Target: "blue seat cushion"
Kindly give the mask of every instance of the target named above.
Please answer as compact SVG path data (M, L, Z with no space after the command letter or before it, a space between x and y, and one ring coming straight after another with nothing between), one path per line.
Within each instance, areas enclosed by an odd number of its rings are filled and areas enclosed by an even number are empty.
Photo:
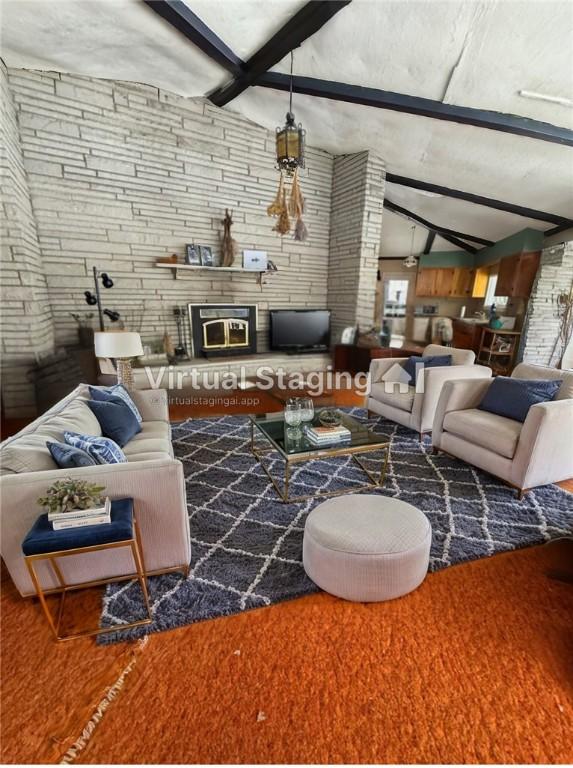
M111 501L111 523L80 527L54 531L46 513L39 516L24 540L22 545L23 555L34 555L111 543L125 540L133 539L133 499L127 498Z
M422 368L431 367L452 366L452 355L440 355L438 356L410 356L404 363L403 368L410 377L410 384L414 385L417 378L417 372Z
M118 398L111 398L106 401L88 400L87 404L98 420L104 436L109 438L121 447L125 446L135 435L141 431L141 425L138 421L134 413L122 399Z
M530 406L553 400L562 384L562 380L549 379L535 380L497 376L493 380L486 393L477 407L482 410L486 411L518 421L525 422Z
M107 401L119 398L129 407L136 417L139 423L142 423L142 417L137 407L126 388L121 383L107 388L98 388L91 386L89 388L90 395L92 400L101 401Z
M96 465L98 463L87 452L79 448L63 443L46 441L46 444L52 456L58 467L66 469L70 468Z

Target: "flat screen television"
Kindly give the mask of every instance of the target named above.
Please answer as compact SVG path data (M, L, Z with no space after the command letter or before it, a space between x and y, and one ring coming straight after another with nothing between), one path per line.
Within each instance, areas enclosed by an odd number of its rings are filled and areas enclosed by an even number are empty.
M270 348L276 351L299 352L328 351L330 344L330 310L270 310Z

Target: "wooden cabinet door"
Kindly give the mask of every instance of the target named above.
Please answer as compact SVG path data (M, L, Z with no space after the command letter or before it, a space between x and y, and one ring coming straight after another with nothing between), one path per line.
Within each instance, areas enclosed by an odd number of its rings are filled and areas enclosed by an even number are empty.
M520 254L518 269L514 282L512 296L526 298L530 296L534 281L538 270L540 258L540 252L529 252Z
M507 257L501 259L499 266L498 277L495 290L495 296L514 296L514 283L519 269L520 253Z
M472 290L474 279L474 270L469 268L455 268L453 278L451 290L449 295L453 297L467 297L472 295Z
M445 297L451 295L451 292L454 280L454 268L441 268L436 270L437 274L436 277L434 297Z
M482 267L475 269L475 272L472 289L471 296L475 298L483 298L486 296L488 280L489 280L489 268Z
M423 268L418 271L416 286L416 296L426 297L435 295L436 273L440 270L428 268Z

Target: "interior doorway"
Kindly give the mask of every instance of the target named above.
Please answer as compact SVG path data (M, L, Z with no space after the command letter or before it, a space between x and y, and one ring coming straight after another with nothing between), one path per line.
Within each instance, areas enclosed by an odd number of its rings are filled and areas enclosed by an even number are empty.
M410 288L410 278L400 274L384 274L382 282L382 310L381 325L388 337L388 341L391 346L402 346L406 338L407 308L408 293Z

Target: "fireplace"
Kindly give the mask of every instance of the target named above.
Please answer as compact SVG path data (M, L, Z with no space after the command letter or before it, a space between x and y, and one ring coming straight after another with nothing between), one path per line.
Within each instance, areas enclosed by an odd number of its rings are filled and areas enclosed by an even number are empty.
M254 354L257 350L257 305L221 304L188 304L192 344L192 357L199 357L224 356Z

